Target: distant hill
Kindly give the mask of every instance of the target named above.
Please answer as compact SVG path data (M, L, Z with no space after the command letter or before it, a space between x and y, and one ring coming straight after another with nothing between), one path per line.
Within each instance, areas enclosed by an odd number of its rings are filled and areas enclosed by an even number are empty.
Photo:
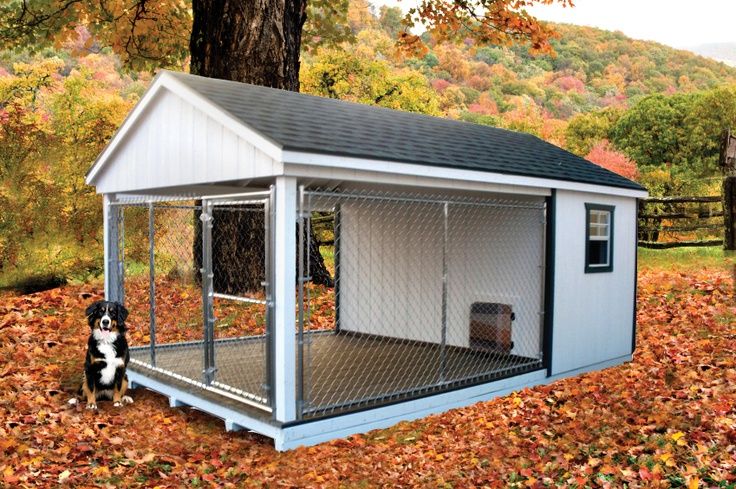
M537 133L550 140L560 141L559 132L563 122L578 114L608 107L627 108L643 96L658 93L668 94L709 89L720 85L736 83L736 69L705 57L654 42L631 39L622 33L558 23L555 27L561 37L553 43L557 56L532 57L525 46L517 45L506 48L478 46L468 42L459 47L434 46L429 56L430 67L424 66L422 70L436 90L445 91L453 86L460 88L465 96L464 108L454 113L461 118L478 121L474 113L499 118L501 124L513 128ZM529 127L535 117L537 128Z
M693 52L725 63L736 68L736 43L712 43L710 44L705 44L694 47L690 49Z

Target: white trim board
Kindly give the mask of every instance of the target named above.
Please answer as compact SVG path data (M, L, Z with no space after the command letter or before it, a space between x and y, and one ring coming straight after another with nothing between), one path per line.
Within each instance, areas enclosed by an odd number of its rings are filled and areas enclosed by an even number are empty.
M358 412L283 427L220 405L134 371L128 370L129 379L133 387L145 387L169 397L169 403L172 407L186 405L199 409L224 420L227 431L248 429L273 439L276 450L283 451L303 446L315 445L329 440L389 427L401 421L409 421L503 396L524 388L547 384L565 378L622 364L632 360L632 355L626 355L589 366L549 377L541 370L488 383Z
M353 170L408 177L420 177L459 181L523 187L531 189L547 189L547 193L541 195L549 195L548 189L558 189L637 198L644 198L649 194L644 191L560 180L481 171L413 164L392 161L320 154L285 150L283 153L284 173L305 176L304 166ZM403 184L394 177L394 183ZM410 181L408 185L416 185L415 181Z

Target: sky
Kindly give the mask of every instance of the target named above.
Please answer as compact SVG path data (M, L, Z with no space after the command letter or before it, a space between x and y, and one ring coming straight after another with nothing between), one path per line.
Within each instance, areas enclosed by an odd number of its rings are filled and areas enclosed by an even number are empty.
M687 48L710 43L736 42L736 0L574 0L575 8L563 8L557 5L549 6L537 6L530 10L537 17L544 20L597 27L604 29L621 31L628 36L636 39L656 41L677 48ZM418 0L369 0L375 5L383 5L398 6L406 10L416 4Z

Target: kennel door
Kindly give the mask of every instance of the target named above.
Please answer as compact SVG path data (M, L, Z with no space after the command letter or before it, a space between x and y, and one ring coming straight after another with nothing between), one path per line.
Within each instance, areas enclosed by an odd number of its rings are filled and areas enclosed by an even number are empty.
M270 406L271 364L271 250L272 246L271 221L271 191L233 197L208 200L206 206L210 221L209 236L203 231L203 263L206 269L203 275L203 289L208 301L208 311L205 315L205 382L213 387L234 394L245 402L266 408Z

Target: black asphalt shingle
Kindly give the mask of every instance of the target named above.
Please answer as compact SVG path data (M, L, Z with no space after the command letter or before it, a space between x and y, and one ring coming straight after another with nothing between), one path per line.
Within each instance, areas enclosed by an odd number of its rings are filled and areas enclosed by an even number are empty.
M173 72L168 73L257 132L288 150L410 163L431 166L492 172L562 180L639 190L645 190L642 186L532 135L486 126L331 99L264 87Z

